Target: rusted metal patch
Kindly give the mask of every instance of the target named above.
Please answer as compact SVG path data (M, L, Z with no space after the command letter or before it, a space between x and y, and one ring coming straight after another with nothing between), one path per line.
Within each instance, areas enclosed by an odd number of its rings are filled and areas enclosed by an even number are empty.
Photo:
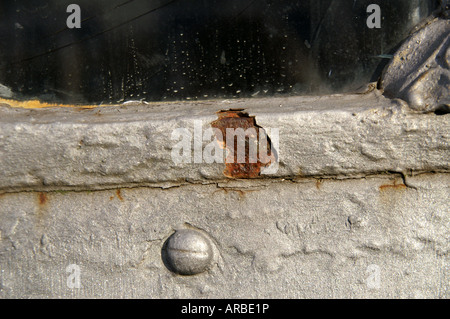
M228 156L223 174L227 177L232 178L256 178L260 176L262 168L270 165L276 161L276 154L272 150L272 145L269 137L264 129L256 124L255 117L248 114L241 109L230 109L217 112L218 116L218 120L212 122L211 126L216 129L220 130L221 134L216 134L216 137L222 149L227 150L227 154L234 154L230 161ZM227 145L227 129L242 129L245 133L245 153L244 160L238 160L238 144L236 140L236 135L232 145ZM256 161L251 158L250 149L256 149L257 157ZM261 146L263 140L265 147ZM250 145L255 142L257 145Z

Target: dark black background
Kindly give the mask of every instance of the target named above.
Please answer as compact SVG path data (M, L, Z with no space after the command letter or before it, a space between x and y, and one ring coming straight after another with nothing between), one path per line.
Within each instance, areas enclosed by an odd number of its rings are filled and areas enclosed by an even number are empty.
M420 17L426 17L437 4L435 0L383 0L193 0L77 0L9 0L0 2L0 83L11 89L16 99L36 98L49 102L86 103L110 103L143 99L151 101L271 96L281 94L323 94L333 92L348 92L370 81L376 80L385 59L377 56L390 53L408 33ZM82 29L66 29L67 7L72 2L82 7ZM367 6L373 3L381 5L383 19L381 29L370 29L366 26Z

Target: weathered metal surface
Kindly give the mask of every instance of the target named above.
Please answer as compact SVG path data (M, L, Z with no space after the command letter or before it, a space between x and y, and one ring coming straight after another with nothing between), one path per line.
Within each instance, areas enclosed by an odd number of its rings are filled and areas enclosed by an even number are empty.
M372 178L322 181L302 179L297 182L277 180L231 180L226 183L206 185L190 185L167 189L146 188L122 189L118 198L116 190L85 192L12 193L0 196L0 298L120 297L133 298L314 298L449 298L449 199L450 179L448 174L429 174L409 178L407 187L400 176L380 176ZM216 257L208 271L192 276L180 276L170 271L165 265L161 255L165 241L178 229L196 230L211 238ZM79 269L79 289L71 283L72 269Z
M384 98L376 90L367 94L341 95L318 97L301 97L201 102L190 104L167 103L144 107L138 106L115 106L93 109L51 109L27 110L0 106L0 191L35 190L39 191L67 189L76 190L116 188L135 186L171 186L194 182L212 182L226 179L223 173L224 163L174 163L171 151L178 141L171 138L172 132L178 128L187 128L193 135L195 121L201 121L203 130L211 128L210 124L217 119L215 112L232 107L243 108L251 116L255 116L257 124L265 129L279 128L278 170L270 176L283 178L366 175L391 171L407 173L425 171L448 171L450 143L449 119L447 115L419 114L412 112L406 104ZM211 141L203 141L203 147Z
M400 98L406 101L415 110L428 112L440 109L444 112L449 112L450 104L450 20L440 19L436 18L411 36L399 49L394 56L383 76L381 84L387 96L394 98Z
M385 94L407 101L389 99L373 88L362 94L324 96L148 104L143 107L138 103L89 109L74 108L18 109L1 100L0 110L0 298L66 297L235 298L407 298L412 297L449 298L449 256L450 122L443 105L448 97L448 21L437 20L414 35L423 41L412 51L399 51L383 79ZM223 163L175 163L171 152L177 142L171 138L173 131L182 128L194 131L195 123L201 123L201 129L252 126L279 129L278 170L270 176L261 177L257 169L247 175L232 175ZM243 109L248 115L229 122L229 109ZM244 180L228 177L253 177ZM216 112L223 116L217 121Z

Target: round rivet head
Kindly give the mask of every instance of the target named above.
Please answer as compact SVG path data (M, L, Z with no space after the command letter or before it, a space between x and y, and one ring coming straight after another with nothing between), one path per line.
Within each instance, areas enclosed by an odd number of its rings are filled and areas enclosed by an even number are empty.
M201 273L207 270L211 266L213 258L213 251L211 241L204 235L200 232L195 230L178 230L167 240L163 248L162 253L163 260L169 270L181 275L193 275Z

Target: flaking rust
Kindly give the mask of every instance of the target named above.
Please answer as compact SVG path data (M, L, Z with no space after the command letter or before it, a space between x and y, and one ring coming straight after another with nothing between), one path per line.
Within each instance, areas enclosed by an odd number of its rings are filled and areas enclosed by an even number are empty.
M272 151L271 142L269 137L266 133L264 129L256 124L255 117L248 114L241 109L231 109L217 112L218 116L218 120L212 122L211 125L214 128L219 129L222 134L216 137L222 149L227 149L227 154L232 150L235 158L231 161L227 161L223 173L226 177L233 178L256 178L260 176L262 168L271 165L276 159L276 155ZM238 152L237 148L238 144L235 139L233 145L227 145L227 128L236 129L241 128L247 133L245 137L245 162L238 162ZM250 162L250 143L257 143L257 158L256 162ZM260 141L266 139L265 147L260 147ZM247 130L252 128L255 130Z

